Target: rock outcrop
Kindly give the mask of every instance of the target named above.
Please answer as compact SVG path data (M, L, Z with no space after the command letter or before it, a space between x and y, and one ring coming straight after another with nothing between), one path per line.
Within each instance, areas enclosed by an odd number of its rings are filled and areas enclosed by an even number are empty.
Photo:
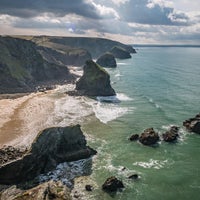
M159 136L158 133L155 132L153 128L149 128L145 130L144 131L144 132L140 135L139 140L142 144L147 145L152 145L156 144L159 140Z
M139 135L138 134L135 134L131 135L132 136L128 139L131 141L137 141L139 139Z
M167 142L172 142L176 141L179 135L178 133L179 129L178 127L174 126L172 126L169 131L168 131L161 136L163 136L163 140Z
M115 192L120 189L123 189L124 187L124 186L123 182L117 179L117 178L113 176L111 177L110 177L106 180L102 186L102 189L106 191L107 192Z
M117 66L116 61L114 56L110 53L106 53L104 54L97 59L96 63L103 67L112 68L118 67Z
M16 184L30 180L34 179L38 175L49 171L54 169L60 163L82 159L87 158L97 153L96 151L87 146L86 147L86 142L85 137L80 128L80 124L75 126L63 127L58 127L50 128L46 129L40 133L39 133L37 137L33 143L30 150L21 158L5 164L0 167L0 184Z
M198 114L193 118L189 118L191 119L186 120L183 122L183 126L185 126L188 131L200 134L200 114Z
M47 83L54 81L59 83L61 81L74 79L73 78L66 67L67 66L59 65L54 63L50 63L43 59L43 58L37 49L37 45L33 42L22 39L20 39L9 37L4 37L0 36L0 93L8 93L25 92L34 91L35 87L42 84Z
M113 47L109 52L116 58L122 59L126 59L131 58L131 56L129 52L125 49L121 47L117 46Z
M112 96L116 94L113 88L111 87L110 82L110 77L108 73L101 67L93 61L92 60L88 60L85 65L83 70L84 70L83 76L77 81L76 86L76 90L80 92L82 95L93 96Z
M21 190L13 186L5 190L0 193L0 199L3 200L53 200L51 199L58 200L70 200L72 199L70 195L70 190L64 185L60 181L56 182L52 181L50 181L39 185L38 186L28 190Z

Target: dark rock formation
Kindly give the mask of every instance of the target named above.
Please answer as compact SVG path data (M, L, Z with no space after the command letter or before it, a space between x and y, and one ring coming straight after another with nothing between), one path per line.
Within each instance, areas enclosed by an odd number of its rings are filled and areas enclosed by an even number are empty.
M110 177L106 180L102 186L102 189L108 192L115 192L120 189L124 188L123 182L117 179L117 178L113 176L111 177Z
M90 185L85 185L86 192L87 191L92 191L93 189L94 188Z
M139 178L138 174L134 174L132 175L131 175L127 178L137 180Z
M88 60L85 65L84 67L84 71L83 75L78 81L76 84L76 90L80 92L81 94L91 96L112 96L116 94L113 88L111 87L110 82L110 77L108 73L101 67L97 64L91 60Z
M68 70L65 66L47 62L48 61L44 60L40 53L38 52L36 44L30 41L9 37L0 37L0 47L1 51L0 56L0 93L9 93L24 92L28 92L33 91L36 86L41 84L48 83L51 81L59 82L65 80L69 80L73 79Z
M172 126L169 131L168 131L161 136L163 136L163 140L167 142L172 142L176 141L178 136L179 136L178 131L179 131L179 127L173 126Z
M112 48L109 52L116 58L122 59L126 59L131 58L131 56L129 52L123 48L121 47L116 46Z
M96 63L103 67L113 68L117 67L116 61L114 56L110 53L106 53L104 54L97 59Z
M140 134L139 140L142 144L147 145L151 145L156 144L159 140L159 138L158 133L155 132L153 128L149 128L145 130L144 131L141 135Z
M189 118L191 119L186 120L183 122L183 126L185 126L188 131L200 134L200 114L198 114L193 118Z
M131 141L135 141L139 139L139 135L138 134L134 134L128 139Z
M5 190L0 193L0 199L3 200L13 199L18 200L53 200L51 199L58 200L70 200L72 199L70 195L70 190L64 185L60 181L56 182L52 181L49 181L31 189L27 190L24 191L19 189L14 186L11 187Z
M80 124L75 126L50 128L46 129L39 134L33 143L30 150L21 158L3 165L0 168L0 184L13 184L31 180L38 175L49 171L54 169L59 163L77 160L87 158L96 153L96 151L87 146L86 147L86 142L85 137L80 128Z

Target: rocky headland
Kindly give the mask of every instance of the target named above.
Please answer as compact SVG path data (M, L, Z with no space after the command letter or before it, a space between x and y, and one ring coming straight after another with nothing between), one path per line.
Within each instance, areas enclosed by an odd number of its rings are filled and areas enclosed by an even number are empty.
M6 163L2 160L5 160L3 156L0 158L2 159L0 169L0 184L4 184L8 185L17 184L32 180L37 176L43 173L45 173L56 168L59 163L74 161L86 158L96 154L96 151L86 145L85 137L82 132L79 124L74 126L64 127L58 127L46 129L40 133L38 135L32 145L30 150L26 151L24 155L18 156L19 152L13 150L12 154L16 154L16 156L13 156L14 160L9 159ZM5 152L5 158L10 151Z

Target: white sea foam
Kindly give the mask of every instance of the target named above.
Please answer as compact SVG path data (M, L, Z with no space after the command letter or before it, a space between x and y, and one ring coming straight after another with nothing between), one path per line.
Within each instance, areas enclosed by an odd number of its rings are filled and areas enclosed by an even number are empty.
M76 97L66 96L56 100L55 104L55 108L54 115L55 120L59 126L64 126L72 124L75 122L77 123L81 123L84 119L84 118L93 114L93 112L92 108L85 103L85 101L84 97Z
M99 102L96 104L92 104L93 108L93 110L96 116L101 122L106 123L110 121L114 120L122 116L129 111L129 108L124 107L124 108L114 104L108 104Z
M87 175L91 174L92 164L92 159L90 158L86 159L84 159L76 161L70 162L60 163L62 164L57 165L56 169L47 173L48 174L43 174L39 175L38 179L40 182L44 182L50 180L58 181L59 180L63 182L66 185L71 188L73 186L73 182L74 178L85 175Z
M140 166L144 168L149 168L160 169L165 167L169 162L168 160L162 160L164 161L150 159L148 162L136 162L132 164L135 166Z

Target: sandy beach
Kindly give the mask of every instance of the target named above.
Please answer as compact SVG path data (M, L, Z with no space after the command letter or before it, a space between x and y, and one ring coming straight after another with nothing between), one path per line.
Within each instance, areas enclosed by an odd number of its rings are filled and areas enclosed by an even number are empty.
M0 148L4 145L25 146L29 146L39 131L43 130L44 128L48 127L48 120L47 120L49 113L53 112L54 104L53 100L49 96L50 90L46 93L33 93L17 98L13 98L13 94L11 99L8 98L0 100Z

